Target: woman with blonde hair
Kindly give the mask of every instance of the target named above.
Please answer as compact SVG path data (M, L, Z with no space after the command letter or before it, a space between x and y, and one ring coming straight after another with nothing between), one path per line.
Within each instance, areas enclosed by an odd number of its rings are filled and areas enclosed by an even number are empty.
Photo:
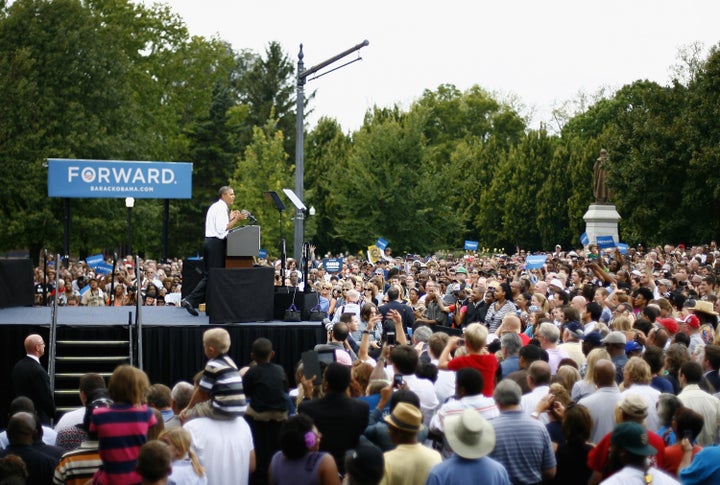
M160 435L159 440L167 444L172 454L172 472L169 478L169 483L173 483L179 485L203 485L207 484L207 478L204 468L200 463L196 455L191 449L192 439L190 433L182 427L176 427L165 431Z
M561 365L558 369L555 377L554 382L562 385L567 392L569 397L575 383L581 380L580 372L574 367L570 365Z
M610 360L610 356L606 349L600 347L592 350L588 353L586 363L587 366L584 378L578 381L573 385L571 395L573 401L577 402L582 398L595 392L596 388L594 381L594 369L597 361L603 359Z
M546 298L543 294L539 293L533 293L531 299L531 303L530 312L541 311L546 314L549 312L549 304Z

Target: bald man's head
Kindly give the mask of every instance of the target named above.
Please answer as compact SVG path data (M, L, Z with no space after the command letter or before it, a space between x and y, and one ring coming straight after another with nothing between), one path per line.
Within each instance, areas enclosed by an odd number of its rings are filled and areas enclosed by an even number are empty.
M597 387L611 387L615 385L615 380L616 370L614 364L609 360L605 359L601 359L596 362L593 375L594 381Z
M520 333L521 329L521 322L520 318L515 315L509 314L502 319L502 326L505 331L510 332L516 333Z
M43 338L37 334L32 334L25 338L24 344L25 350L28 355L34 355L39 357L44 354L45 346Z
M529 384L532 388L549 385L551 380L551 369L548 363L541 360L537 360L532 363L528 369L528 376Z
M33 414L23 411L15 414L9 419L8 423L7 434L10 444L15 445L29 445L33 443L36 426L36 419Z

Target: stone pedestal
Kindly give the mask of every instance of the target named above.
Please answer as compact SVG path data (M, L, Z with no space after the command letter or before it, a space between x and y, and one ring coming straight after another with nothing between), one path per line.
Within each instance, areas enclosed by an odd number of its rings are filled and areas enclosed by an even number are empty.
M621 218L614 205L608 204L591 204L583 217L586 222L586 233L589 239L590 243L597 243L597 236L612 236L616 243L620 242L618 228L618 222Z

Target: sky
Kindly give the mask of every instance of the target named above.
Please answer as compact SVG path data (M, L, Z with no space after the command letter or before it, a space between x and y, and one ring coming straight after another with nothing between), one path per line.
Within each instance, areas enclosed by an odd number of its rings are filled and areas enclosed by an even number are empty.
M583 93L593 94L604 88L613 90L643 78L666 85L671 80L671 66L678 63L678 50L699 41L706 50L720 42L717 20L720 16L720 3L716 0L607 0L601 3L576 0L435 1L419 0L412 2L404 0L349 2L325 0L244 2L236 0L162 0L185 20L191 35L216 36L230 43L236 50L249 49L263 55L269 42L278 41L295 65L301 42L306 70L368 39L370 45L331 66L336 67L359 56L363 59L305 84L306 93L317 91L307 123L311 129L320 117L336 118L346 133L361 127L366 111L375 106L383 108L399 105L404 111L427 90L435 90L440 84L451 84L464 91L476 84L498 98L519 100L532 128L551 121L552 108ZM157 0L137 0L151 5Z

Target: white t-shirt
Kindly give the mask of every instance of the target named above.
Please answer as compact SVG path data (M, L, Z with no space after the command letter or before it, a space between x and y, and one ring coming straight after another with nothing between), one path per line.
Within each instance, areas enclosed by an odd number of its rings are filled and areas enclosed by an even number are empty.
M66 412L60 419L55 426L55 431L59 432L64 429L71 428L79 424L83 423L85 412L85 407L82 407Z
M249 481L250 454L254 449L251 431L246 421L241 417L230 420L217 420L206 417L200 417L188 421L183 427L191 434L192 440L191 448L197 455L200 462L205 467L208 483L215 485L247 485Z
M600 485L618 485L641 484L649 483L645 479L645 472L638 469L627 466L622 469L603 481ZM680 485L680 483L669 475L654 467L650 467L647 472L652 478L651 485Z

